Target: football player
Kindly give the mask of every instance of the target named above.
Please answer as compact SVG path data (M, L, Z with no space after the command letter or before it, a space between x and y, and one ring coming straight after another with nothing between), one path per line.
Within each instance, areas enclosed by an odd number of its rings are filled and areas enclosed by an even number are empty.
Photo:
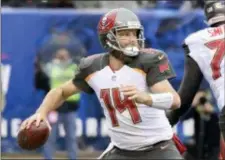
M98 32L100 41L102 45L108 52L87 57L82 59L79 66L80 70L72 80L55 89L51 90L47 95L38 109L35 114L23 122L21 128L28 128L35 119L38 126L41 120L45 120L48 113L52 110L54 110L68 97L80 91L91 93L95 92L102 106L106 119L111 142L100 158L105 159L137 159L141 158L148 159L182 159L172 139L173 133L171 126L165 114L165 110L179 108L180 104L180 98L167 79L174 77L175 74L167 58L166 54L159 50L153 49L144 49L144 39L143 28L136 14L131 11L124 8L114 9L104 15L101 19L98 25Z
M170 121L173 125L176 124L180 117L186 113L191 105L193 99L199 87L203 77L207 80L210 86L217 101L218 106L220 111L219 121L220 129L222 133L223 137L225 137L225 117L224 88L225 90L224 81L224 71L225 73L224 66L225 44L225 1L220 1L205 1L204 11L209 27L202 30L196 32L190 35L185 39L184 44L184 49L186 53L185 73L180 87L178 92L180 96L181 100L181 106L179 109L172 111L170 116ZM206 104L208 99L201 98L201 103Z

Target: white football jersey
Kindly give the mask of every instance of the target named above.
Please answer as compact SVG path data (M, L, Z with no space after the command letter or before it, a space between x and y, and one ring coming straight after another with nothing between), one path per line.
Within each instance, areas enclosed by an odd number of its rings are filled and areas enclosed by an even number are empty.
M119 89L121 85L134 85L142 91L150 91L148 86L175 75L174 74L166 56L158 53L143 53L132 63L128 65L124 65L119 71L113 71L108 64L108 59L107 61L108 54L101 54L94 57L98 58L92 58L91 62L83 62L84 67L81 67L80 73L78 73L74 79L74 84L84 91L94 91L98 98L104 111L108 128L108 133L111 139L112 144L122 149L133 150L141 150L148 146L164 140L169 140L172 138L173 132L168 120L165 114L165 110L156 109L142 104L138 104L133 101L129 100L122 95Z
M224 65L225 43L225 25L221 25L223 26L215 27L210 27L199 31L192 34L185 39L185 43L188 47L190 53L189 54L197 63L206 80L208 81L215 97L217 101L218 106L221 110L224 106L225 105L224 100L224 87L225 89L224 83L225 79L224 74Z

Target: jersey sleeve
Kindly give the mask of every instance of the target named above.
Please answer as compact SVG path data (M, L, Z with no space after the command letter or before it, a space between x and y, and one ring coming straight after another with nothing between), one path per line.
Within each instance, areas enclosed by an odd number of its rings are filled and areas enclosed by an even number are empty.
M88 64L87 59L83 58L82 58L78 67L78 70L73 79L73 81L74 85L80 89L80 90L85 92L88 93L93 93L94 91L85 80L85 79L90 73L90 67L91 67L89 63Z
M175 77L177 77L176 76L175 72L170 63L166 54L162 52L158 53L153 57L153 62L152 62L150 67L147 72L147 82L148 86L151 86L158 82Z

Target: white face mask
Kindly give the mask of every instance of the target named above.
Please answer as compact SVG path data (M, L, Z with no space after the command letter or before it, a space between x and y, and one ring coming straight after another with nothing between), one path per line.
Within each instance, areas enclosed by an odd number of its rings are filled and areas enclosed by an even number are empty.
M125 55L133 57L133 56L137 56L139 52L139 48L135 46L127 46L129 47L125 47L123 50L123 51Z

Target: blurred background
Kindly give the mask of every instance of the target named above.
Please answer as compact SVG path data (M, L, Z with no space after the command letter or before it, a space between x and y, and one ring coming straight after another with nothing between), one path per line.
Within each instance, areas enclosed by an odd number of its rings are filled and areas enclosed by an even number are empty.
M96 158L107 146L109 142L109 138L107 135L107 128L102 110L95 95L90 95L83 93L72 96L66 101L60 109L49 114L49 120L54 129L48 141L45 146L37 150L28 152L20 149L17 144L16 139L17 133L21 122L35 111L41 102L45 94L52 88L56 87L73 76L80 58L103 51L98 40L97 29L97 24L101 16L112 8L125 7L134 11L139 17L143 25L146 39L146 47L161 49L166 52L176 72L177 77L171 81L174 88L178 90L184 71L184 53L182 47L183 40L191 33L207 27L203 20L205 19L202 8L204 3L203 0L189 1L180 0L178 1L158 1L154 0L148 1L94 1L58 0L2 0L1 16L2 20L1 49L1 79L2 83L1 106L1 146L2 158L41 158L50 159L54 157L59 158ZM187 146L189 151L195 159L201 158L208 159L208 157L218 155L219 147L218 110L211 92L207 83L204 81L198 94L203 95L209 99L211 103L206 109L201 106L195 106L194 101L189 113L174 127L174 131ZM199 100L197 95L195 102Z

